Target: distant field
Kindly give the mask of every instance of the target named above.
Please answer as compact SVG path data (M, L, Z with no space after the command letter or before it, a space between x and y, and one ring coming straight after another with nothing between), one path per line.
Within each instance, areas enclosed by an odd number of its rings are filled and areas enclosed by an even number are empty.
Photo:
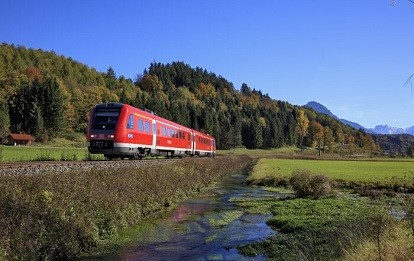
M219 150L218 149L217 154L222 155L249 155L257 157L269 157L273 156L277 154L293 154L297 152L299 150L295 147L282 147L284 148L270 149L257 149L251 150L244 148L235 148L227 150Z
M328 160L309 160L287 159L260 159L256 165L249 179L254 180L258 180L267 177L287 178L291 176L292 172L299 169L306 169L315 174L323 174L329 177L330 179L349 183L353 182L367 184L379 184L390 185L409 182L409 184L414 183L414 161L350 161Z
M62 147L48 147L26 146L0 146L0 162L9 162L32 161L42 161L53 160L57 161L64 160L81 160L85 159L89 156L86 148ZM93 155L93 159L104 158L100 154L99 156Z

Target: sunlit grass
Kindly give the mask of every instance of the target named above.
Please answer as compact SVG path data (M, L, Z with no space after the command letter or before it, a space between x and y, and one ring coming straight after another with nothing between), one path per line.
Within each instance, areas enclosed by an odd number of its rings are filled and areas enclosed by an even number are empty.
M282 179L290 177L293 171L303 169L309 170L312 173L325 175L332 180L348 183L373 184L388 186L392 186L399 185L403 186L411 185L414 181L414 161L350 161L328 160L310 160L288 159L260 159L255 166L249 178L250 181L258 180L271 177Z
M2 156L0 162L13 162L36 161L43 161L41 160L49 161L72 160L83 160L88 153L87 148L63 147L49 147L27 146L2 146ZM103 155L101 158L103 159Z

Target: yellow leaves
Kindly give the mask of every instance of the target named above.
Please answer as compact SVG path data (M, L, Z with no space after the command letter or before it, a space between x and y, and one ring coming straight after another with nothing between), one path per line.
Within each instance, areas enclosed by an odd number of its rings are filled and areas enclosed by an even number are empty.
M258 122L258 123L261 127L265 128L267 124L266 125L266 121L264 117L259 117Z
M250 96L242 95L237 96L242 103L242 104L256 108L259 106L260 102L260 96L257 94L251 94Z
M312 135L314 142L317 141L315 142L321 143L323 139L324 132L324 128L320 123L316 121L312 121L311 123L312 129Z
M210 83L207 84L201 83L200 84L195 92L196 97L200 99L205 98L216 98L217 94L217 93L214 86Z
M297 125L298 131L301 137L307 136L306 135L308 130L309 124L309 120L305 114L303 110L298 110L298 114L297 119L296 118L298 124Z
M177 89L178 97L181 99L179 100L188 104L192 104L196 106L203 107L204 107L204 104L196 97L194 93L190 92L189 88L181 87Z
M139 84L139 86L142 90L147 91L154 91L152 90L158 91L162 91L163 89L163 85L162 83L156 75L146 74L142 79Z

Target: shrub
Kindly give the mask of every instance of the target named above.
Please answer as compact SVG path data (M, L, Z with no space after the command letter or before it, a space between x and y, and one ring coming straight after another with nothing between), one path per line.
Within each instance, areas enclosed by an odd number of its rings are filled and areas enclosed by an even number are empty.
M290 183L296 195L301 198L306 197L318 198L325 195L329 194L331 192L331 188L328 177L324 175L311 175L310 171L305 169L300 170L295 170L292 175L290 179Z

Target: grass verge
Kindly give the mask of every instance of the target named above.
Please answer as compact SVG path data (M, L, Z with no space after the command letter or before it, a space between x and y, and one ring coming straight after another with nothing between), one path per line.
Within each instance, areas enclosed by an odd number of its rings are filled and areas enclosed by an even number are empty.
M70 161L77 160L104 159L103 155L93 155L89 154L86 147L82 148L66 147L49 147L27 146L0 146L0 162L13 162L36 161Z

